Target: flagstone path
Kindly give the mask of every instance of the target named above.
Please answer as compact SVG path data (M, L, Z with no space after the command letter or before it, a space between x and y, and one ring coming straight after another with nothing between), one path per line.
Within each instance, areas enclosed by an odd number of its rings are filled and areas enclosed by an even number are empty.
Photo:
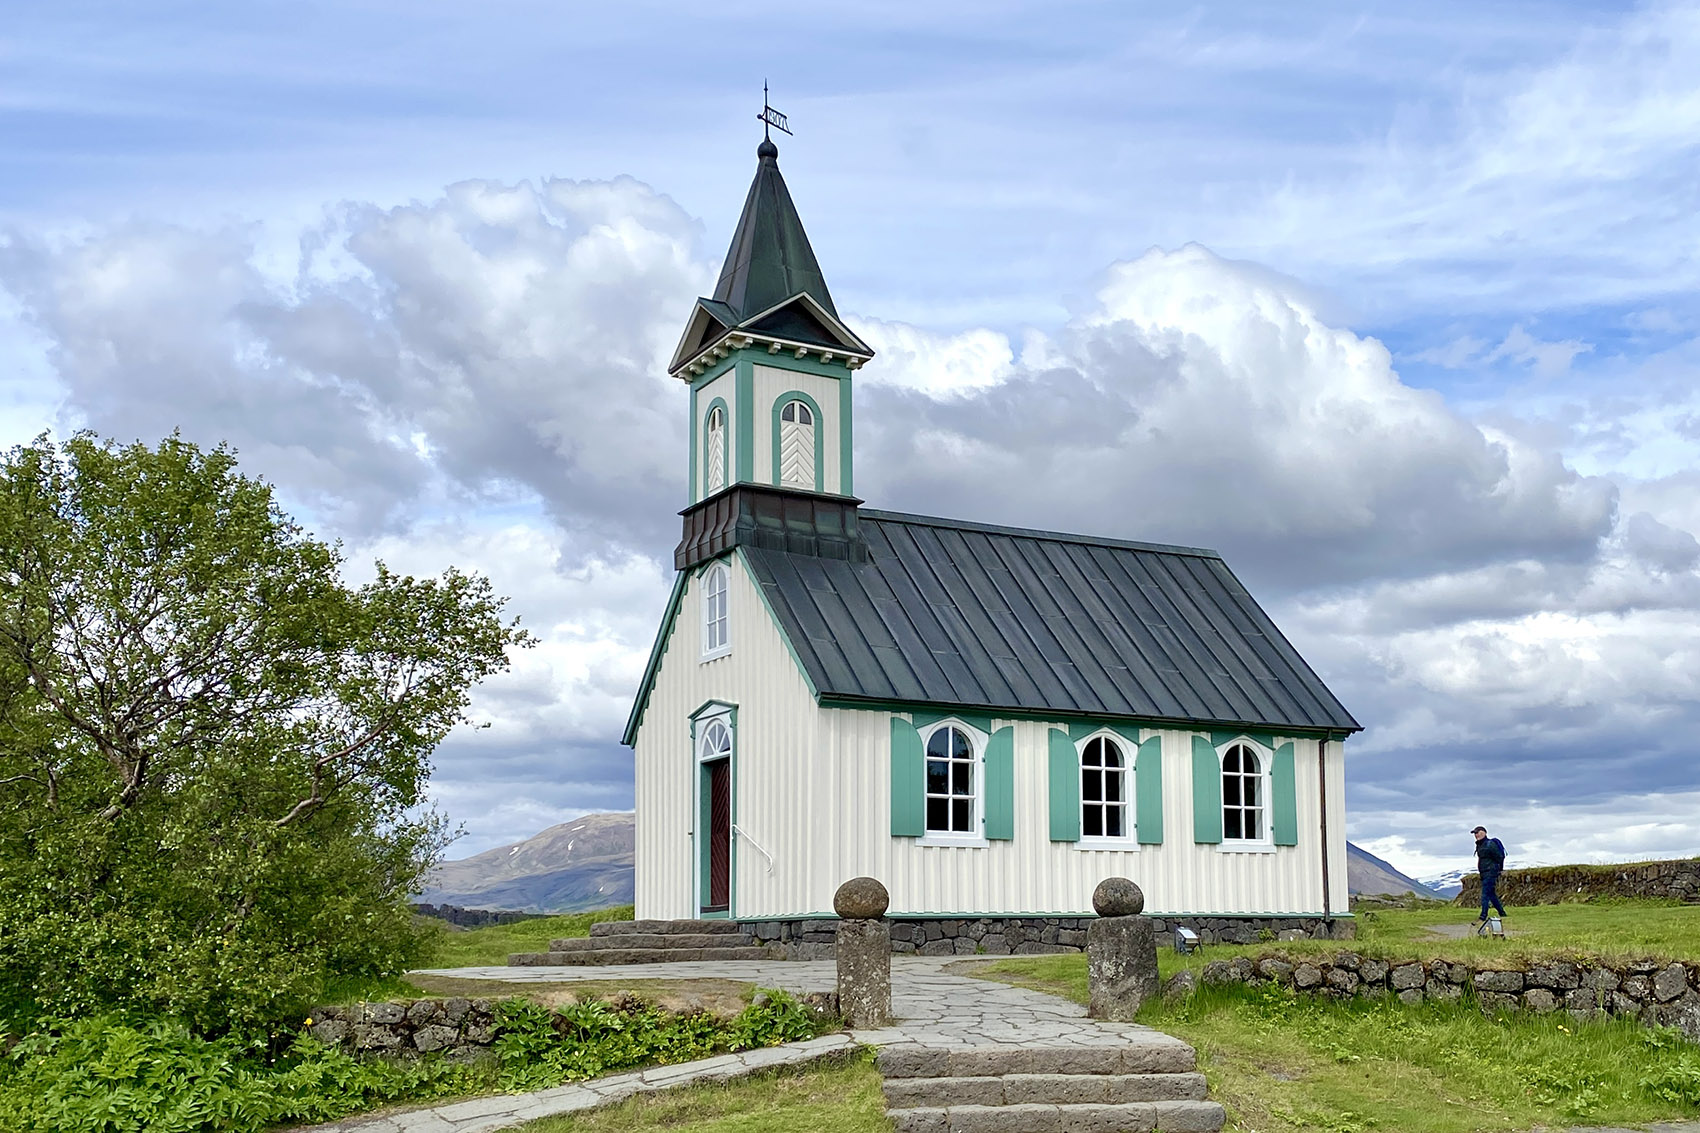
M643 1092L706 1081L722 1081L774 1067L816 1061L863 1046L905 1045L954 1050L1035 1047L1185 1047L1181 1040L1140 1025L1107 1023L1088 1019L1078 1004L1039 992L979 980L945 969L964 962L962 957L893 957L892 985L895 1022L889 1027L846 1032L800 1043L662 1067L521 1095L502 1095L376 1117L355 1117L313 1128L312 1133L487 1133L544 1117L592 1108ZM831 991L836 985L836 965L830 961L716 961L585 967L477 967L431 970L432 975L523 984L634 979L728 979L799 993Z

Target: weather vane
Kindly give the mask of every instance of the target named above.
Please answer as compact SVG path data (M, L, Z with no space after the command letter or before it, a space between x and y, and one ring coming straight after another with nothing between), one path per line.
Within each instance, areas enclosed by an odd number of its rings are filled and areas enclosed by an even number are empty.
M770 139L770 127L778 128L789 135L793 134L788 125L787 116L772 108L768 103L768 84L764 79L764 108L757 118L764 123L764 139Z

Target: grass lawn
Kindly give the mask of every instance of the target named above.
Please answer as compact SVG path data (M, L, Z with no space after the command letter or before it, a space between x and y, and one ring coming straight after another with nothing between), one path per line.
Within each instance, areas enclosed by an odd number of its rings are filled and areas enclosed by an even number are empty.
M1626 901L1511 907L1503 923L1510 937L1506 940L1473 937L1440 941L1424 930L1429 925L1474 923L1477 911L1444 904L1406 909L1371 910L1360 914L1357 948L1389 954L1458 960L1479 960L1511 955L1585 954L1610 959L1653 957L1664 959L1700 960L1700 905ZM1331 942L1295 942L1297 947L1331 952L1340 946Z
M892 1125L885 1115L879 1077L871 1052L861 1052L842 1064L770 1072L729 1083L707 1084L636 1097L610 1107L575 1116L542 1119L521 1127L527 1133L734 1133L890 1133Z
M1214 1097L1230 1110L1230 1129L1275 1133L1304 1129L1347 1133L1375 1129L1430 1133L1470 1133L1481 1130L1525 1130L1537 1124L1569 1125L1700 1117L1700 1049L1672 1032L1653 1032L1630 1023L1576 1024L1567 1015L1486 1019L1473 1006L1429 1004L1411 1008L1391 1000L1328 1001L1303 998L1273 989L1205 988L1184 1002L1147 1004L1139 1020L1194 1044ZM981 975L1086 1002L1085 956L1020 957L962 968Z
M630 905L585 913L529 919L506 924L458 931L444 930L435 954L419 966L427 968L443 968L505 965L510 953L547 951L552 938L588 937L592 923L632 919L634 909Z
M529 919L509 924L462 930L441 927L434 951L419 964L424 969L493 966L505 966L510 953L546 951L552 939L588 936L591 923L632 919L633 907L629 905L585 913ZM422 995L507 996L526 994L541 999L546 992L561 990L561 985L518 985L489 981L457 981L445 977L410 975L382 979L360 978L331 980L324 988L319 1001L331 1004L418 998ZM636 983L665 983L669 981L631 981Z

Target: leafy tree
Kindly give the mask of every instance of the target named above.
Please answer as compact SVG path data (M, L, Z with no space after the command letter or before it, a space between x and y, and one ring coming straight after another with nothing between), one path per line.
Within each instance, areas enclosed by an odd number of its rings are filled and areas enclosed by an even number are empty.
M57 447L45 436L0 458L0 1010L23 1017L130 1006L179 1014L207 1033L274 1022L299 1008L327 976L388 975L416 956L421 940L405 902L445 842L441 821L422 801L434 746L467 716L469 689L507 666L507 649L529 642L482 579L452 570L421 580L377 568L375 580L354 588L341 579L342 549L313 539L279 509L267 484L240 474L227 447L204 451L174 435L157 446L116 446L82 433Z

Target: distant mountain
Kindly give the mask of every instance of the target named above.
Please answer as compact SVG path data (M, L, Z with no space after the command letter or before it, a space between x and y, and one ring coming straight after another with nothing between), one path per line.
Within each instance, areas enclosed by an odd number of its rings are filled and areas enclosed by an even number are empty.
M547 829L522 842L493 849L463 860L444 862L433 871L418 901L472 908L544 913L581 912L632 902L634 889L635 817L630 813L588 815Z
M1474 870L1453 870L1425 881L1426 885L1444 899L1450 900L1454 898L1462 891L1462 878Z
M1438 898L1439 894L1423 884L1403 874L1390 864L1352 843L1347 842L1347 877L1349 893L1353 895L1394 895L1410 893L1429 898Z

